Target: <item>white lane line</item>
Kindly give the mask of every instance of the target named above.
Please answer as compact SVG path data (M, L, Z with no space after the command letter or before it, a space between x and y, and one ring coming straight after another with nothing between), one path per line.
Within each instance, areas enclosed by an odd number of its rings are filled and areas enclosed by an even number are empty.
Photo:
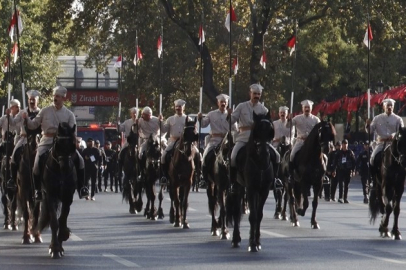
M262 235L263 234L267 234L267 235L275 237L284 238L288 237L288 236L272 232L264 230L261 230Z
M122 258L117 256L113 254L103 254L103 256L111 259L127 267L134 267L139 268L141 267L137 264Z
M362 256L365 257L382 261L387 262L398 264L406 264L406 261L402 261L398 260L385 258L383 257L375 256L359 252L355 251L345 250L339 250L339 251L347 253L354 255Z
M82 239L76 235L72 233L71 232L70 239L73 241L83 241L83 239Z

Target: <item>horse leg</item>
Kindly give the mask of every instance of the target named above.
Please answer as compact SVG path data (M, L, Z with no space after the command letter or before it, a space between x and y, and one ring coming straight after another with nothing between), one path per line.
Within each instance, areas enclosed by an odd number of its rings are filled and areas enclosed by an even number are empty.
M135 203L136 211L141 213L143 205L142 196L143 183L135 179L134 191Z
M217 222L215 216L216 201L215 190L215 184L211 182L209 182L207 188L207 192L208 202L209 212L211 216L211 235L214 236L218 236L217 229Z
M381 236L382 237L386 238L387 237L391 237L388 227L390 215L392 213L393 209L391 204L393 200L394 196L394 193L392 187L389 188L387 185L383 187L383 194L385 209L384 214L382 217L381 223L379 229Z
M187 185L183 187L183 191L182 208L182 216L181 214L182 222L182 228L184 229L188 229L190 228L189 224L187 220L188 199L188 198L190 191L190 185Z
M151 196L151 188L152 188L148 182L145 187L145 191L147 199L146 208L145 206L144 213L144 218L145 216L147 220L148 219L150 218L150 212Z
M58 234L59 226L57 216L57 212L58 204L56 198L52 199L55 201L50 201L48 202L49 206L50 216L51 238L51 243L49 247L49 253L51 257L51 258L56 259L62 257L60 245L58 238ZM49 200L51 199L47 198L45 199Z
M18 230L17 217L16 219L17 201L16 190L14 191L10 191L9 202L10 220L11 229L12 231L16 231Z
M29 210L30 206L28 205L31 204L27 201L25 201L25 202L22 206L22 213L24 221L24 228L22 240L22 244L31 244L33 241L33 239L30 233L31 224L30 219L30 214Z
M260 227L263 217L263 209L265 205L265 203L268 197L269 193L268 189L264 189L260 195L259 200L259 204L257 210L257 221L256 236L255 234L258 250L260 250L262 249L260 239Z
M150 197L149 202L150 200L150 211L149 215L151 220L156 220L157 218L157 210L155 206L155 201L156 197L155 192L155 186L154 182L151 181L149 182L150 186Z
M289 182L288 194L289 192L289 201L290 215L290 219L292 226L296 227L300 227L300 224L297 217L296 205L297 205L294 189L294 183L290 184Z
M281 219L286 221L287 220L288 220L286 212L287 207L287 203L289 199L287 189L288 187L285 186L284 190L283 199L283 206L281 212Z
M67 200L69 201L64 201L62 204L60 216L58 220L59 228L58 237L58 241L60 245L60 249L62 257L64 254L64 250L62 246L63 242L68 240L71 234L71 232L67 225L67 219L70 212L70 206L72 202L72 200ZM73 193L72 196L73 198Z
M244 191L245 188L240 185L237 183L234 184L237 185L237 190L238 191L233 194L228 194L229 198L231 196L231 200L227 200L227 204L231 203L232 204L231 209L232 213L231 213L233 220L234 226L233 231L233 235L231 243L233 248L241 247L240 246L241 241L240 230L240 224L242 212L241 213L243 201ZM227 210L229 210L229 205L227 205Z
M179 227L181 226L180 219L180 195L179 197L180 190L179 192L180 187L175 187L175 185L173 185L172 189L173 195L174 213L174 227Z
M400 204L401 200L404 190L404 177L403 179L399 179L398 177L397 181L398 185L397 183L396 191L396 195L394 201L394 221L392 230L392 234L395 240L400 240L402 239L401 234L398 227L398 220L400 212Z
M306 211L309 205L308 195L307 195L310 190L310 186L305 184L302 185L301 193L303 197L303 204L301 209L300 206L297 210L297 213L302 216L305 216ZM314 197L317 197L318 195L319 194L314 194Z
M221 227L220 239L224 240L225 239L229 239L230 237L226 222L226 212L225 203L226 199L225 195L226 191L224 189L223 191L219 191L218 201L219 203L219 223Z
M274 196L275 200L275 208L274 219L279 219L283 218L281 216L282 205L281 207L282 195L283 190L282 189L278 189L274 188L273 191Z
M1 198L2 204L3 204L3 208L4 222L3 229L8 230L8 229L12 227L10 227L9 215L8 206L8 200L6 195L4 193Z
M32 224L31 228L36 228L38 224L40 211L40 202L31 202L34 206L33 205L32 216ZM31 229L31 234L34 234L34 242L37 243L41 243L43 242L40 231L39 230L35 232Z
M160 191L158 196L159 202L158 213L158 217L159 219L163 219L164 217L163 209L162 206L162 202L164 197L163 194L163 190L164 186L162 184L160 187Z
M257 227L258 216L259 198L259 194L251 188L247 188L246 190L246 194L249 208L250 212L249 217L250 228L249 235L249 242L248 251L251 252L257 252L259 251L257 242L256 241L256 236L257 232L256 232L258 225Z
M318 202L319 198L318 194L321 193L322 184L321 180L319 184L318 182L316 186L315 184L313 189L314 195L312 203L312 209L311 224L311 228L316 229L320 229L320 228L316 220L316 211L318 206ZM307 199L307 195L305 198L305 202ZM304 213L306 209L304 207Z

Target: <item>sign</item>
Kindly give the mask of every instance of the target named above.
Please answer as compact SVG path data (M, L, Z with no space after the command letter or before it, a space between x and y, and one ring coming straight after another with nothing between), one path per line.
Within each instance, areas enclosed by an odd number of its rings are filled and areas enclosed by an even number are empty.
M95 118L95 109L94 107L86 106L82 106L78 107L73 107L72 111L76 117L77 120L94 120Z
M67 100L71 101L72 105L75 106L117 106L119 103L119 97L117 91L80 91L70 90L67 94Z

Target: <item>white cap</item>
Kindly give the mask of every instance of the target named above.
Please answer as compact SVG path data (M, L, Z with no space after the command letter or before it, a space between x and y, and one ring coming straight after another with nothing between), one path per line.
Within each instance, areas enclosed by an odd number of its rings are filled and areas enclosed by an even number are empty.
M136 113L134 114L138 115L138 108L134 107L133 107L129 109L131 113Z
M175 106L184 106L186 103L184 100L180 99L174 101Z
M263 89L263 85L262 87L258 82L258 84L254 84L250 85L250 91L254 93L259 93L261 94Z
M57 95L59 96L66 97L67 91L68 90L64 87L60 86L55 86L57 87L53 88L53 95Z
M33 97L37 99L38 99L40 95L39 91L35 90L30 90L26 93L28 97L28 98L32 98Z
M301 103L302 106L307 106L312 107L313 105L315 103L310 100L303 100Z
M149 107L147 106L143 108L142 113L146 113L147 114L152 115L152 109Z
M287 111L290 109L286 106L282 106L280 107L279 108L279 112L282 112Z
M388 98L389 99L384 99L382 102L384 107L385 106L390 105L394 106L395 102L395 100Z
M11 99L13 100L10 100L10 107L15 106L21 107L20 106L20 104L19 100L15 99Z
M221 94L217 96L216 97L218 101L228 101L229 100L229 96L225 94Z

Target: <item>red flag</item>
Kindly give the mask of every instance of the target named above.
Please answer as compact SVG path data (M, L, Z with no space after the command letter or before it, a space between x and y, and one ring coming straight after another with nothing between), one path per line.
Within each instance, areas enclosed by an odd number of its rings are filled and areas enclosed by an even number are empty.
M199 32L199 45L203 44L205 41L205 32L202 25L200 25Z
M160 35L157 42L157 48L158 58L161 58L162 53L163 49L162 44L162 39Z
M233 66L232 66L234 73L234 75L237 75L238 69L238 57L236 57L235 59L234 57Z
M14 56L13 61L13 63L16 63L18 58L18 45L16 41L13 46L11 54Z
M3 65L2 71L4 72L8 72L8 67L9 63L8 59L6 59Z
M293 35L288 41L286 45L287 45L287 46L290 50L290 55L292 55L292 54L295 50L296 41L296 37Z
M373 38L372 32L370 24L369 23L366 31L366 32L364 36L364 38L363 42L368 49L370 48L370 42Z
M119 56L118 57L114 65L115 68L121 68L122 66L122 56L121 55Z
M264 49L260 59L260 64L265 70L266 68L266 55Z
M231 23L232 22L238 21L237 20L237 19L236 15L232 6L231 7L231 8L228 13L226 18L225 25L225 26L230 33Z
M139 46L137 46L137 51L134 58L133 62L136 67L140 62L141 59L143 59L143 55L142 54Z
M21 35L23 28L22 20L20 14L19 10L16 11L18 12L13 13L13 15L11 19L10 24L8 28L9 35L12 41L13 41L14 34L16 33L15 29L18 23L19 36L20 35Z

